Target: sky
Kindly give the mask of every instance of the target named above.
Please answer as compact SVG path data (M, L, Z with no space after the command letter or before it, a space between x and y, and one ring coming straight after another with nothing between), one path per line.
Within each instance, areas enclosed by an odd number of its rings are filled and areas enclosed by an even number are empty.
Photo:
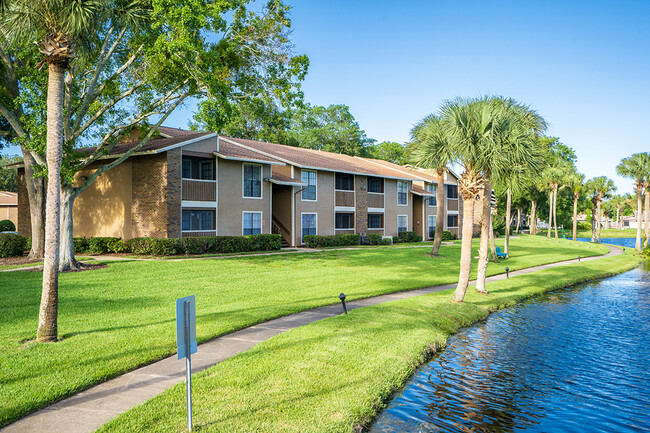
M632 192L632 181L616 176L615 167L622 158L641 151L650 151L650 137L646 130L650 117L650 0L584 1L420 1L286 0L291 5L292 39L297 54L306 54L310 60L309 72L302 86L307 102L318 105L346 104L369 137L381 141L408 142L411 127L425 116L436 111L445 100L460 97L500 95L517 99L539 112L549 123L548 135L555 136L576 151L578 169L588 178L604 175L614 180L620 193ZM196 105L188 103L169 118L165 125L184 128L191 119Z

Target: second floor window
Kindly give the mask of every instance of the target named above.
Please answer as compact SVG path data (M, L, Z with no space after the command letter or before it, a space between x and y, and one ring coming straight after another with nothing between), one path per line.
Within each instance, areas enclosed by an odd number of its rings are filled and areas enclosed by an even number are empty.
M192 157L184 156L182 159L182 178L187 179L214 180L214 161L208 158Z
M368 192L375 193L383 193L384 191L384 183L382 178L376 177L368 177Z
M457 185L447 185L447 198L452 199L457 199L458 197L458 192Z
M354 178L351 174L340 173L336 173L335 178L335 190L348 190L350 191L354 190L353 182Z
M262 196L261 186L262 176L262 167L258 165L248 164L244 164L244 177L243 181L244 185L244 189L243 196L250 198L261 198Z
M407 205L407 200L408 195L407 191L408 187L408 182L402 181L398 181L397 183L398 197L398 205Z
M302 182L306 184L306 185L302 191L302 200L316 200L316 171L302 171L301 178Z
M437 184L430 183L428 186L428 191L433 194L437 194ZM436 196L434 196L429 198L429 206L434 207L435 207L437 203L437 199Z

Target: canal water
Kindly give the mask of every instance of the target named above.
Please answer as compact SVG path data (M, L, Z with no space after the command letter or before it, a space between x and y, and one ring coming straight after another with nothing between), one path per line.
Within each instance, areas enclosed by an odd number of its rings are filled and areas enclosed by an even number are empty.
M650 431L650 266L646 264L635 270L607 279L552 292L491 315L486 321L465 330L449 339L447 348L417 372L374 423L370 432L454 432L483 431L498 432L521 431L544 432L627 432Z
M634 249L636 241L636 238L601 238L601 243L606 244L621 246L632 249ZM575 238L579 241L589 242L592 240L589 238Z

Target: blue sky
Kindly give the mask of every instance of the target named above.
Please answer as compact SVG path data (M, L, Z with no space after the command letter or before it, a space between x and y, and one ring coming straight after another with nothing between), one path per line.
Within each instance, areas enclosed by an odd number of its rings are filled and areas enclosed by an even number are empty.
M650 56L650 1L444 1L412 1L408 2L317 0L306 1L287 0L292 7L293 40L296 52L307 54L312 64L303 86L306 101L317 105L346 104L370 138L406 143L412 124L438 108L444 100L460 96L501 95L515 98L528 104L546 118L550 126L548 133L558 137L578 154L578 169L588 177L605 175L615 180L620 192L632 192L631 181L616 176L615 167L622 158L636 152L650 151L650 138L645 129L650 120ZM168 126L186 127L195 107L189 103L166 122Z

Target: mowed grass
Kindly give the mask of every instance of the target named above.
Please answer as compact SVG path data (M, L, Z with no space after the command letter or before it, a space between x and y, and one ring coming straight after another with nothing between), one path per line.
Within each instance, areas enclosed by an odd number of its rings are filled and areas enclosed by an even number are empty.
M197 301L197 337L200 342L273 318L320 306L339 302L337 295L343 291L350 300L403 290L455 282L458 277L460 245L442 247L440 257L427 257L428 248L381 248L221 259L178 261L129 261L111 262L108 268L93 271L61 274L60 278L59 301L59 334L62 340L54 344L33 343L37 326L42 277L41 273L22 271L0 273L0 425L6 424L47 404L73 394L94 384L175 353L175 299L195 293ZM609 250L604 246L532 237L512 239L512 258L489 266L489 275L501 273L506 265L512 270L583 256L602 254Z
M193 419L196 431L225 432L355 432L368 425L394 392L402 387L418 365L425 361L435 350L444 346L448 337L460 329L486 317L492 311L515 304L528 297L583 281L615 274L636 267L641 260L631 255L623 255L549 269L488 284L489 295L479 295L473 290L469 291L464 304L450 302L451 290L354 310L348 315L323 320L284 333L194 376L193 383ZM123 414L103 427L101 432L184 432L185 421L185 389L182 383Z

